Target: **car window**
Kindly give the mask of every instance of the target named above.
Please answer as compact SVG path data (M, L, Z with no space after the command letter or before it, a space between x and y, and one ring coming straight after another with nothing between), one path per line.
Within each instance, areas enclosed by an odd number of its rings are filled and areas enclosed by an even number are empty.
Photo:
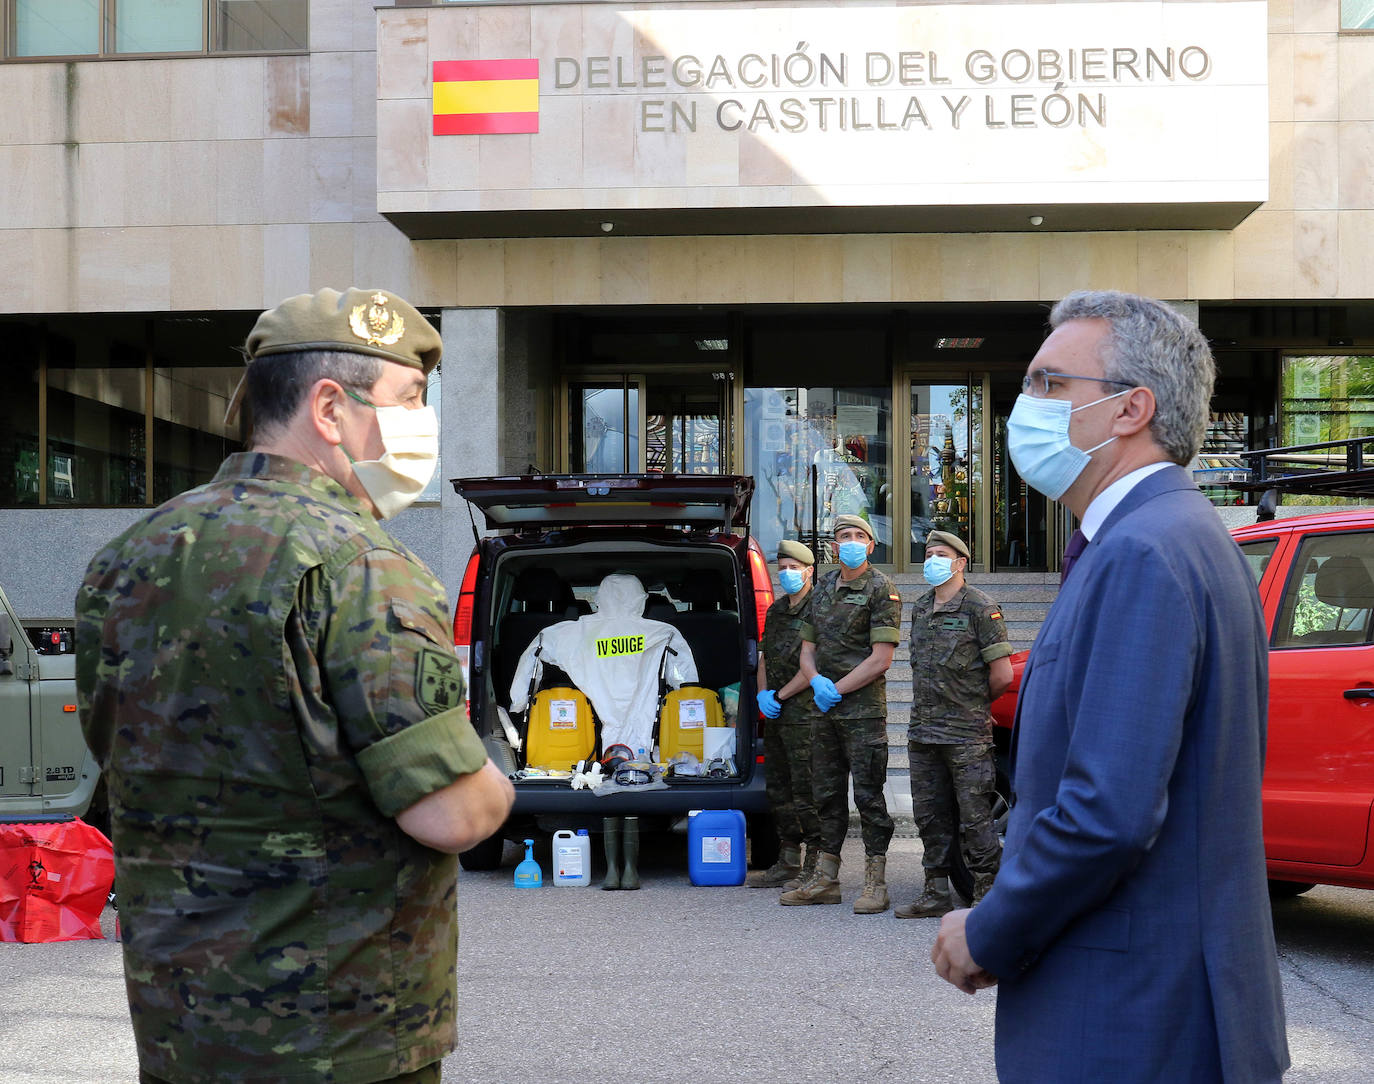
M1278 544L1278 539L1263 539L1240 544L1240 548L1252 573L1257 585L1260 581Z
M1310 536L1303 541L1294 564L1294 571L1286 586L1273 641L1275 647L1318 647L1370 643L1371 639L1371 615L1374 611L1374 535L1370 531Z

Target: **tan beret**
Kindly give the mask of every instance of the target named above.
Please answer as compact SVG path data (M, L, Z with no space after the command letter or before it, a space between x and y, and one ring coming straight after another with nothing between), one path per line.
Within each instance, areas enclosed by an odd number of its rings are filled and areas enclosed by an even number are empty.
M860 529L871 539L875 538L871 524L861 516L853 514L843 514L834 518L832 533L837 534L842 528L851 527Z
M954 550L967 559L972 559L966 544L956 534L932 529L928 534L925 541L926 546L933 544L942 544Z
M294 295L259 316L245 344L246 365L266 356L310 350L326 350L362 353L412 367L428 375L442 357L442 341L438 332L410 303L385 291L352 287L342 292L326 287L313 294ZM246 375L235 391L224 417L228 425L237 415L246 389Z
M325 288L315 293L294 296L260 315L245 344L250 360L281 353L309 350L333 350L368 354L418 369L427 375L440 360L443 345L438 332L411 304L383 290L351 288L343 292Z
M810 548L797 541L791 540L783 540L778 543L777 555L778 559L785 558L791 558L809 566L813 566L815 562L814 554Z

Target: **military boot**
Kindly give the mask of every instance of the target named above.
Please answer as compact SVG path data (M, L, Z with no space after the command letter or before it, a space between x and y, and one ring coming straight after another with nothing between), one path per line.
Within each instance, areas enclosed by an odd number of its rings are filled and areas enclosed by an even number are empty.
M864 889L853 905L853 913L858 914L874 914L886 911L890 905L890 898L885 882L885 873L886 857L869 855L865 860L865 878Z
M624 864L619 887L626 890L638 890L641 886L637 866L639 851L639 820L637 816L628 816L623 819L623 834Z
M607 870L606 876L601 886L603 890L617 890L621 888L620 866L621 840L621 818L605 817L603 821L603 839Z
M973 894L971 900L971 905L976 905L984 898L993 885L995 878L995 874L980 874L975 876Z
M763 888L780 886L799 874L801 866L801 849L799 845L784 844L780 849L779 856L776 862L766 870L756 870L749 873L745 882L748 887Z
M841 897L841 889L837 878L841 860L839 855L820 853L816 870L808 880L798 888L780 895L779 903L783 905L839 904Z
M894 916L900 919L909 919L927 917L939 917L954 909L947 876L933 876L927 878L923 892L913 903L894 909Z
M818 846L807 844L805 848L804 855L799 872L782 886L786 890L792 890L798 888L812 877L816 870L820 851Z

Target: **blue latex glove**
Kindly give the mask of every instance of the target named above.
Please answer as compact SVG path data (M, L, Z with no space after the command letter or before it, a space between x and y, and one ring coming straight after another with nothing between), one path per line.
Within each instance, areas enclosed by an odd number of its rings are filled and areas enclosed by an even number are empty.
M766 718L775 719L781 714L781 703L778 699L775 692L771 690L759 690L756 699L759 709Z
M825 676L819 674L811 680L810 685L813 691L815 704L823 714L840 703L842 696L837 690L833 681Z

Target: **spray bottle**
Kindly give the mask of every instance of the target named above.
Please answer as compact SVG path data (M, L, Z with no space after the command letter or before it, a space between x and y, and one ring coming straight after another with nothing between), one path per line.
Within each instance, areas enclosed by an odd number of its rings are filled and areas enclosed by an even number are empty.
M514 874L514 888L540 888L542 884L542 872L540 866L533 856L533 839L525 839L526 852L524 860L517 865Z

